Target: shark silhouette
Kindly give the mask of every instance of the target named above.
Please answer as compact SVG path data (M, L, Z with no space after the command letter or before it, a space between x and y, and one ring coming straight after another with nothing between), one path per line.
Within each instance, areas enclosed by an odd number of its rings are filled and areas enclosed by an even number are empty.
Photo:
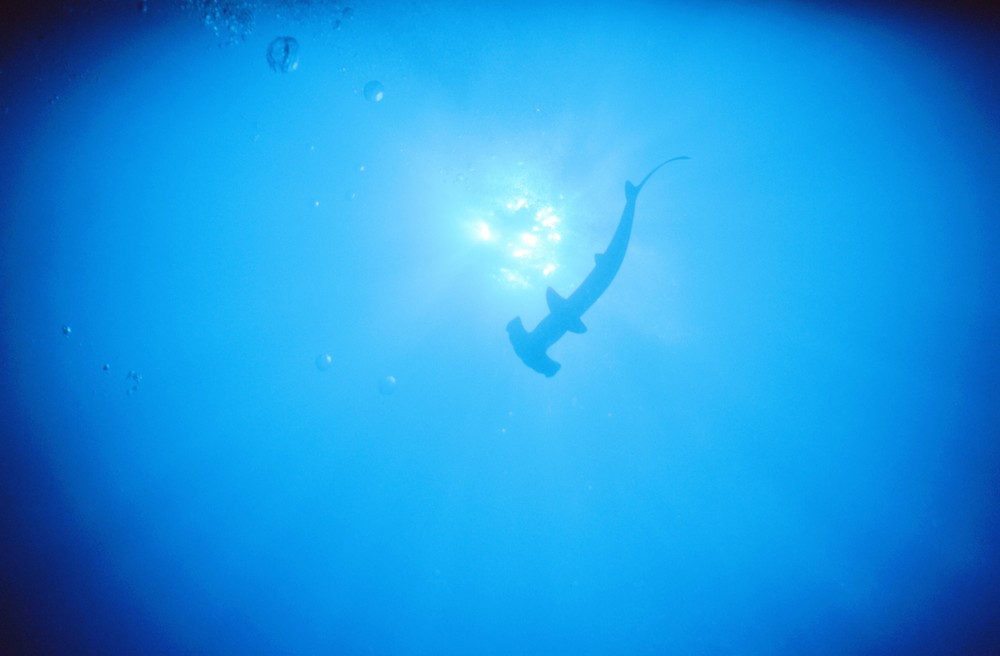
M655 172L668 163L689 158L685 156L672 158L655 166L637 186L627 181L625 185L626 204L617 228L609 245L604 252L595 254L595 266L578 288L567 298L561 297L551 286L546 289L546 298L549 314L530 332L526 330L520 317L516 317L507 324L507 331L515 352L527 366L548 377L554 376L562 366L547 355L547 349L557 342L566 332L583 334L587 329L580 318L608 288L620 268L628 246L634 217L636 199L643 186Z

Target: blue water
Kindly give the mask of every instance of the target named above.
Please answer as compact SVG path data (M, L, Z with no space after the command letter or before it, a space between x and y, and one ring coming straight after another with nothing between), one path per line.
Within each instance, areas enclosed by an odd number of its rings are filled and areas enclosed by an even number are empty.
M991 16L927 5L784 3L613 3L231 2L64 2L5 11L0 66L0 351L2 362L0 636L6 653L458 655L497 654L1000 654L1000 348L1000 184L1000 48ZM545 288L571 295L611 239L625 203L623 188L665 159L685 155L649 180L638 200L631 244L618 277L586 315L587 334L568 334L549 351L563 367L551 380L530 370L514 355L504 327L518 315L530 330L546 313Z

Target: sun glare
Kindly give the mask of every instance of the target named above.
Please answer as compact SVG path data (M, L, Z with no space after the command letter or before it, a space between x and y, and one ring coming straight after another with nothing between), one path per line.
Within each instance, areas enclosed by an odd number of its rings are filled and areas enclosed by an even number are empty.
M492 241L494 237L489 225L484 221L480 220L475 227L476 233L480 241Z
M481 246L489 248L495 259L491 262L495 267L494 278L507 285L522 288L531 287L549 277L558 269L557 250L561 241L560 225L562 221L553 203L541 202L528 192L504 198L492 208L481 213L468 224L475 239Z

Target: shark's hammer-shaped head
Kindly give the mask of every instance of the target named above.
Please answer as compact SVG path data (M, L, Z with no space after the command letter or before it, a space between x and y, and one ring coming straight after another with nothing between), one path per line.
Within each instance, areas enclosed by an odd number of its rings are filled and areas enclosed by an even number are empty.
M538 340L533 338L532 334L527 332L519 315L508 323L507 330L511 342L518 357L529 367L547 377L552 377L558 372L561 366L547 355L547 347Z

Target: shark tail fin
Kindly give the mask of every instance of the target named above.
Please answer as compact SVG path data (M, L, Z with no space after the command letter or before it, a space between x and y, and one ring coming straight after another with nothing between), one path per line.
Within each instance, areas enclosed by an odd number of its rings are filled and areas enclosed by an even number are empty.
M655 172L665 165L672 162L682 160L692 159L687 156L678 156L662 162L653 168L638 185L634 185L630 182L626 182L625 191L627 201L634 201L644 185Z
M626 181L625 186L625 193L627 202L634 202L638 195L640 188L635 185L629 181Z

